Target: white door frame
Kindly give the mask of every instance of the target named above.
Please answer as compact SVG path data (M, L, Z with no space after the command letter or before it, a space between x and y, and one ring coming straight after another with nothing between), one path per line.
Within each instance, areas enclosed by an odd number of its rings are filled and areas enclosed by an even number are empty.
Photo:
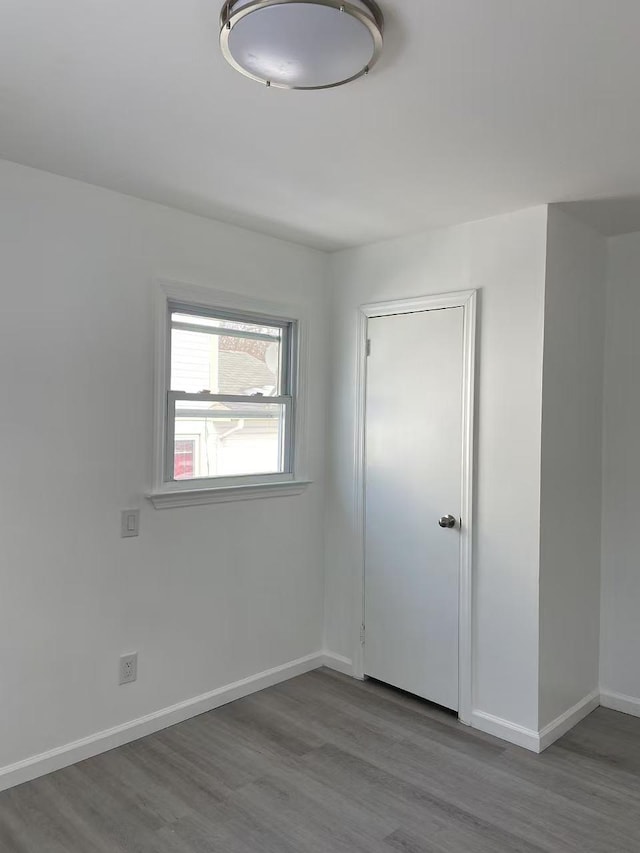
M356 678L364 679L364 654L363 641L364 619L365 548L365 433L368 319L375 317L459 307L463 308L463 406L461 504L459 602L459 704L458 715L461 722L471 725L473 675L472 670L473 534L474 414L476 308L476 290L468 290L408 299L366 304L359 307L357 317L358 328L357 340L356 392L354 475L355 487L355 517L358 542L357 547L355 589L355 623L358 635L354 638L353 673Z

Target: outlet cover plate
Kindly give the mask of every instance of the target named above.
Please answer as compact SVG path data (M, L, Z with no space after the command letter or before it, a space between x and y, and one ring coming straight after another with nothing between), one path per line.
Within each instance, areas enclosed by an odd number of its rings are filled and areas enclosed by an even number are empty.
M119 684L121 685L130 683L136 681L137 677L137 653L131 653L133 654L124 655L120 658L119 669Z

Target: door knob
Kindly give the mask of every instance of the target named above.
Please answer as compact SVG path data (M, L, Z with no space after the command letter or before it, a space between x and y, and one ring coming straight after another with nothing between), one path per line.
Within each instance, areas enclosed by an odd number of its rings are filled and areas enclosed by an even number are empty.
M457 522L455 517L449 514L440 518L438 523L441 528L454 528Z

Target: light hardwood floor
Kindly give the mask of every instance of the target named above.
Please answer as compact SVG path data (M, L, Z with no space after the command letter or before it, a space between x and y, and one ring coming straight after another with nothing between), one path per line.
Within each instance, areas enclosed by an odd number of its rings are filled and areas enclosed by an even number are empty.
M528 853L539 851L583 853L638 853L640 849L640 720L600 708L540 757L459 725L453 715L373 682L360 683L326 670L315 671L136 742L0 794L0 850L4 853L308 853Z

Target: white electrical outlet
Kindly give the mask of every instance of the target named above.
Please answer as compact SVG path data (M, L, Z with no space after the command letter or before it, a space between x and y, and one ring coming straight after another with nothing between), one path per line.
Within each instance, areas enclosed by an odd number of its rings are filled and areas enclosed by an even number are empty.
M137 653L132 653L134 654L125 655L120 658L119 673L119 684L122 685L136 681L137 677Z

